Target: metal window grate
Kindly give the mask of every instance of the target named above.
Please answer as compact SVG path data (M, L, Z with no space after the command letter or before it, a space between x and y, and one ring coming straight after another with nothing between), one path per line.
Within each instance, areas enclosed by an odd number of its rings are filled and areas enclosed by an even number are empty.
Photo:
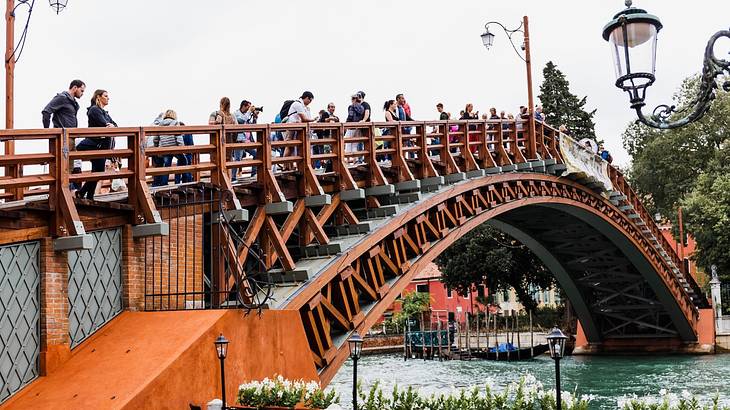
M94 248L90 251L69 251L68 256L68 295L70 308L69 315L69 331L72 349L95 332L115 316L122 311L121 260L121 229L112 229L93 232L94 242Z
M40 316L39 287L40 278L39 259L39 242L31 242L0 247L0 402L5 400L39 375L40 332L39 323Z

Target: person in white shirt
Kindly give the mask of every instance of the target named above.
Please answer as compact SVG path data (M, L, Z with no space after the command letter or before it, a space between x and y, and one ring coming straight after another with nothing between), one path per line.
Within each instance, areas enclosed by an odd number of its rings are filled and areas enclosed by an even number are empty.
M304 91L301 96L300 99L293 102L290 107L287 116L287 123L303 123L312 122L316 120L312 115L309 106L314 98L313 93L309 91ZM288 131L285 136L285 140L294 140L297 136L297 131ZM284 151L282 156L287 157L292 155L292 147L287 146ZM291 169L291 167L287 165L286 169Z

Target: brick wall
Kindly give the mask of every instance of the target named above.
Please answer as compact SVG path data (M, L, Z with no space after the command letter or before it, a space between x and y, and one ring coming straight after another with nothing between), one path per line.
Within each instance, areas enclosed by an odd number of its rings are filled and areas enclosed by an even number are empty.
M68 265L66 252L55 252L53 248L53 238L43 238L40 242L40 250L39 254L41 278L40 284L41 314L40 322L41 334L41 374L45 375L70 357L69 315L68 289Z
M125 225L122 230L122 267L123 305L126 310L135 311L139 311L144 310L144 282L145 278L144 261L144 239L134 239L132 233L132 225Z
M176 217L173 213L169 218L163 213L164 220L169 224L170 230L169 236L163 237L149 237L144 239L144 247L140 247L145 253L142 260L143 268L147 274L145 278L146 288L144 300L147 310L183 309L194 306L200 308L204 298L202 294L203 286L203 236L204 222L202 214Z

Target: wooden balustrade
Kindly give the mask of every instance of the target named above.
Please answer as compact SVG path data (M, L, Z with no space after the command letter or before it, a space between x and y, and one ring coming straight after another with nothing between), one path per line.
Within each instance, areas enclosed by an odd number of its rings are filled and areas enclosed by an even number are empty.
M231 170L238 170L237 189L247 190L246 205L259 205L284 201L288 198L324 194L512 165L528 162L532 158L561 160L557 130L541 122L520 119L516 120L420 121L405 122L256 124L215 126L101 128L26 130L2 130L0 136L1 141L45 141L44 146L28 145L32 152L3 157L0 161L6 176L0 178L0 200L19 201L44 192L48 193L49 209L60 209L65 223L57 224L57 235L73 234L79 227L73 212L73 202L68 184L119 178L126 179L129 192L126 202L135 209L137 223L160 221L149 194L154 177L190 173L195 181L206 180L223 189L233 190ZM70 173L72 161L119 157L122 165L119 171ZM73 151L75 139L113 137L117 143L114 149L91 151ZM148 140L157 136L193 134L197 144L190 146L148 147ZM152 159L189 153L193 159L191 164L175 164L164 168ZM616 182L618 188L625 192L636 209L645 212L638 199L621 177ZM23 171L46 164L50 171L23 175ZM237 149L249 153L239 161L232 158ZM230 207L241 207L234 195ZM234 142L240 133L246 137L244 142ZM530 141L532 128L537 139L534 145ZM537 148L533 156L527 151L532 144Z

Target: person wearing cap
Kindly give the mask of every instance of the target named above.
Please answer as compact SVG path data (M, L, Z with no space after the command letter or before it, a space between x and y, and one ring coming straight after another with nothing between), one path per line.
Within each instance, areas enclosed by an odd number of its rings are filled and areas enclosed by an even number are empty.
M313 93L309 91L304 91L299 99L293 102L290 107L287 116L287 123L308 123L316 120L312 115L309 106L314 98ZM297 131L288 131L285 136L285 140L294 140L297 136ZM285 147L282 157L287 157L292 155L292 147L290 146ZM289 164L285 169L293 169L293 164Z

